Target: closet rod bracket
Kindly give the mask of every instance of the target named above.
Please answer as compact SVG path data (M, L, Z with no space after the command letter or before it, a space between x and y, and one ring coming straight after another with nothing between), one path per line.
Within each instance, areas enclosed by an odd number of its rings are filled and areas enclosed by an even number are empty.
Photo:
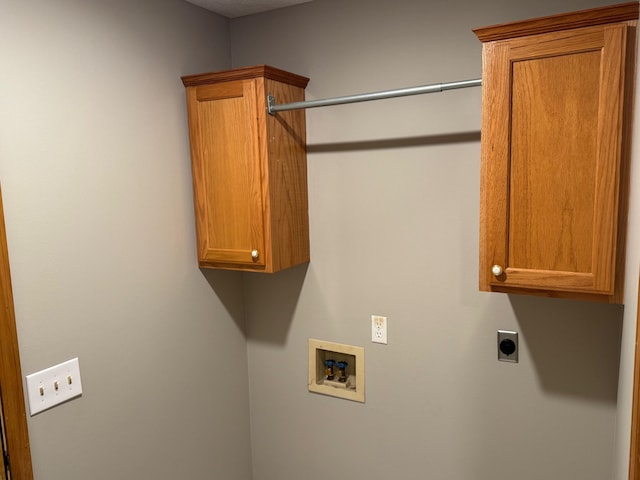
M274 115L275 113L276 102L275 98L272 94L268 94L267 97L267 108L268 112L270 115Z
M270 115L283 111L329 106L384 99L397 97L423 94L441 92L448 90L480 86L482 85L482 78L476 79L435 84L391 90L353 95L323 99L297 102L277 105L275 97L270 93L267 97L267 108Z

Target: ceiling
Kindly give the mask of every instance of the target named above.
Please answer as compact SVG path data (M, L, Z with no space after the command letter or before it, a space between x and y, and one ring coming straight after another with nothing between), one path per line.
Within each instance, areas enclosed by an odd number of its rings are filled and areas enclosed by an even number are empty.
M212 11L229 18L233 18L267 11L289 6L308 2L313 0L185 0L191 3Z

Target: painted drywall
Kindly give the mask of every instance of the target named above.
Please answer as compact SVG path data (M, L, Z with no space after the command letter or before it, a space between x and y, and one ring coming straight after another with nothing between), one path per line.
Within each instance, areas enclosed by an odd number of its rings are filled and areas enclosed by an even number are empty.
M184 94L179 75L266 62L310 77L309 99L475 77L481 74L480 44L470 30L474 27L606 4L598 1L439 1L327 0L230 21L178 0L47 1L0 0L0 86L0 167L23 371L28 373L79 355L85 392L81 398L29 419L35 477L49 480L214 478L269 480L339 478L537 479L624 479L626 473L639 246L640 175L633 169L626 307L477 292L477 274L480 89L308 111L312 263L270 276L198 270L196 263ZM367 388L365 405L306 392L307 339L311 337L366 347ZM496 362L495 331L499 328L519 330L522 350L519 365ZM370 344L369 314L389 316L389 346Z
M458 480L625 479L630 401L630 376L635 308L562 300L477 292L478 251L480 88L468 90L307 111L311 264L270 276L246 275L245 292L254 480L349 478ZM312 99L480 77L482 49L471 28L609 4L601 1L407 0L325 0L231 21L232 62L235 67L265 63L311 77L306 97ZM307 392L307 338L365 346L367 401L362 404ZM520 332L520 363L514 364L496 361L496 332L499 328ZM389 345L375 345L370 342L370 314L388 315ZM627 301L634 304L637 297L638 246L630 245ZM634 194L632 210L637 216L639 200Z
M240 274L203 273L197 268L185 96L179 76L230 67L228 20L180 0L46 1L0 0L0 168L22 365L24 374L79 356L85 395L28 420L36 480L188 479L216 478L250 480L247 369Z

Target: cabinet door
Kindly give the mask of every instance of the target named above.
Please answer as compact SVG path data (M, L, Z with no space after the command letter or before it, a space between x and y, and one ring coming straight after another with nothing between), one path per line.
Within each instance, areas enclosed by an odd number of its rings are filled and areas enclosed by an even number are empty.
M480 276L481 290L497 290L506 287L610 295L614 294L622 140L626 31L626 24L611 24L486 43L484 48L481 216L481 247Z
M262 199L261 170L257 116L255 80L241 80L188 88L188 98L191 141L199 260L201 266L260 269L264 267L264 225Z

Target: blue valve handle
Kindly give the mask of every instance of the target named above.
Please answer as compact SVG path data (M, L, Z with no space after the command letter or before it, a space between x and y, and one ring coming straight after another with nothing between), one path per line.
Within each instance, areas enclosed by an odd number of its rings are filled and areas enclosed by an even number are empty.
M325 369L325 374L328 380L333 380L335 377L334 370L334 366L336 362L332 359L327 359L324 361Z
M340 372L339 381L339 382L344 383L345 383L347 379L346 370L348 363L345 361L340 361L336 363Z

